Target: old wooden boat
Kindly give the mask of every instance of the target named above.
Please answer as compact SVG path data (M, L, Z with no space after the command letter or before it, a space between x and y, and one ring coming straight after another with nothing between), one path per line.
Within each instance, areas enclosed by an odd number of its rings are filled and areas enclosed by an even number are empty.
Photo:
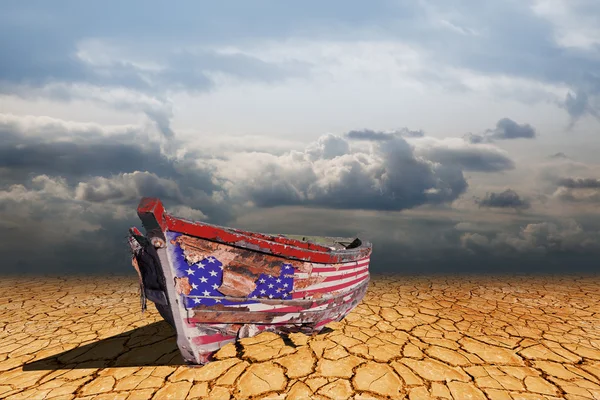
M129 243L133 254L132 263L139 275L143 310L148 299L154 302L162 317L176 330L178 346L184 359L191 364L203 364L211 360L211 356L221 347L239 338L252 336L265 329L279 333L295 332L316 333L331 321L340 321L361 301L367 289L369 278L369 262L372 249L371 244L356 238L306 237L286 235L269 235L190 221L167 214L160 200L155 198L143 198L136 210L146 231L145 236L136 228L130 228Z

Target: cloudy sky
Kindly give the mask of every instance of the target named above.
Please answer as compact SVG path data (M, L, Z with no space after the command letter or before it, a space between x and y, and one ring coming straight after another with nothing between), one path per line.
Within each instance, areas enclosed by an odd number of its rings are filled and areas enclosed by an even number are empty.
M0 4L0 242L0 273L131 273L126 244L127 227L140 224L134 210L141 196L159 196L172 214L214 223L276 233L358 235L374 242L372 271L394 273L441 273L588 272L598 270L600 251L600 7L598 0L466 0L182 2L130 1L64 1L5 1Z

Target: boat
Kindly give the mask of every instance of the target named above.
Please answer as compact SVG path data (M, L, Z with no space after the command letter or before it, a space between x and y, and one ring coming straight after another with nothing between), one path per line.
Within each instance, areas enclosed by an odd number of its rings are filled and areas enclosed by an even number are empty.
M257 233L178 218L167 213L162 202L156 198L143 198L136 209L145 231L145 235L136 227L130 228L128 240L132 255L132 264L139 276L142 311L146 310L146 300L152 301L160 314L176 331L178 347L185 362L192 365L202 365L211 361L215 352L226 344L267 331L283 334L300 332L311 335L320 332L329 322L341 320L363 300L369 281L369 265L372 248L371 243L355 238L322 237Z

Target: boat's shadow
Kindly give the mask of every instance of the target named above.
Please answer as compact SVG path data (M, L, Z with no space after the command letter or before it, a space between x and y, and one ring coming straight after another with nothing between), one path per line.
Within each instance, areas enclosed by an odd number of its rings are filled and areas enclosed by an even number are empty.
M91 343L38 360L23 365L23 371L70 369L93 368L126 367L133 367L175 365L185 365L177 346L175 331L164 321L160 321L114 336Z

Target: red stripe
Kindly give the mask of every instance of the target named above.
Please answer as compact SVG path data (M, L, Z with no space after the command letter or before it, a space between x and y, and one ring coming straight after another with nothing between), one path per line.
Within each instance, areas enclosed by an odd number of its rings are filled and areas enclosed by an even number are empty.
M321 288L314 289L295 292L293 294L293 299L305 297L307 294L322 293L330 292L340 290L353 285L362 281L368 278L368 275L345 283L337 285Z
M364 265L368 265L370 260L368 257L363 259L356 262L356 264L346 266L334 267L321 267L317 266L313 268L312 273L331 272L342 271L359 267Z
M235 339L235 336L227 336L220 334L213 334L215 335L210 335L198 336L194 337L191 339L194 344L199 345L211 344L217 342L218 342L226 340Z
M367 271L368 271L368 267L353 272L339 275L330 276L326 277L324 281L322 282L330 282L339 280L349 278L354 275L358 275L362 274Z

